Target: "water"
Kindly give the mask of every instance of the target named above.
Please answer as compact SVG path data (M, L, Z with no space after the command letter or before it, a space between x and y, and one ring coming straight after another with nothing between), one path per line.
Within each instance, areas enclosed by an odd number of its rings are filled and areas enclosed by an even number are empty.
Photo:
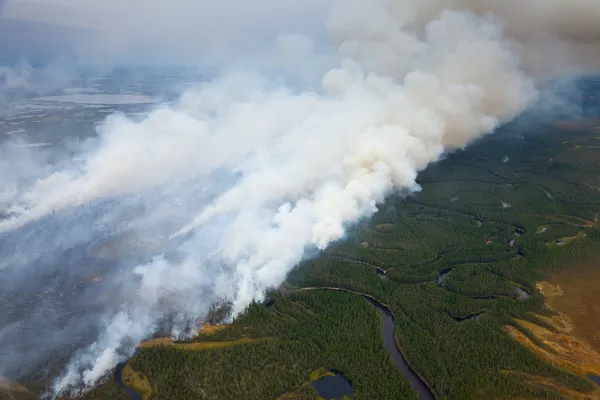
M382 332L385 346L397 367L405 377L407 377L418 394L420 400L434 400L434 395L427 385L421 378L408 364L397 346L394 329L393 320L393 313L384 305L369 295L342 288L328 287L308 287L300 290L323 290L350 293L362 296L374 305L378 309L382 316L383 320Z
M395 364L400 370L402 374L408 378L417 392L420 400L433 400L434 398L433 394L429 388L421 378L413 371L404 358L397 346L394 332L393 317L392 312L380 303L371 298L367 298L370 302L374 304L381 314L383 319L383 333L384 343Z
M588 377L591 380L599 386L600 386L600 377L596 375L592 374L589 374Z
M114 374L114 378L115 382L119 387L123 388L131 400L143 400L143 394L133 389L128 387L123 383L122 378L122 373L125 366L127 362L123 362L118 364Z
M154 101L151 97L132 94L67 94L63 95L48 96L35 98L34 101L55 102L63 102L80 104L103 105L116 105L139 104L150 103Z
M354 391L349 379L338 371L331 371L336 375L332 376L326 376L312 382L312 385L321 397L327 400L341 400L345 397L352 397Z
M473 314L472 314L465 317L455 317L454 320L458 322L462 322L474 320L478 320L484 316L485 314L485 312L481 312Z
M442 285L444 282L447 276L452 270L452 268L444 268L440 273L436 281L438 285Z
M519 287L516 287L515 289L517 293L517 298L520 300L525 300L529 298L530 296L530 294L526 291L523 289Z

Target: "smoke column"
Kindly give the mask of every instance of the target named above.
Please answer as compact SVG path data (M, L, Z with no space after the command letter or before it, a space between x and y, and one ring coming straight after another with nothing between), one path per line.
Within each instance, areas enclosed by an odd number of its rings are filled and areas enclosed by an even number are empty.
M388 195L398 191L418 191L417 174L448 151L460 149L521 112L537 97L533 76L523 67L521 55L529 44L505 35L503 19L464 4L450 9L444 1L349 0L334 5L327 27L337 46L337 67L326 72L317 91L300 91L277 85L251 72L231 72L182 96L176 105L155 109L141 123L113 114L98 131L98 139L81 147L75 156L49 165L41 154L27 152L0 162L0 187L8 188L0 199L6 218L0 221L0 238L5 245L0 256L0 271L4 273L0 289L13 288L17 299L25 295L18 290L36 286L61 299L27 303L28 312L0 330L0 347L5 349L20 340L17 350L0 357L24 365L42 355L27 350L34 341L45 341L49 348L65 347L87 332L94 332L95 341L79 348L54 386L55 392L94 384L121 360L131 354L135 344L152 334L165 319L169 319L175 336L189 323L203 316L214 301L231 301L235 317L253 300L261 300L266 289L281 284L288 272L311 250L326 248L332 242L343 238L347 227L373 214ZM73 289L84 267L70 262L81 248L90 249L90 243L121 235L160 237L161 246L146 260L122 259L117 270L107 273L101 289ZM44 338L30 331L40 322L53 333ZM8 361L0 370L11 370Z

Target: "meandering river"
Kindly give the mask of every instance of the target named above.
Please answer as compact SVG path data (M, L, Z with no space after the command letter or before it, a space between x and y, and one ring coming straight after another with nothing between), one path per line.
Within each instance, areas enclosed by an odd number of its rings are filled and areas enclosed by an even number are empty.
M423 380L411 367L407 362L399 348L395 337L394 326L394 315L388 307L370 295L341 288L329 287L307 287L299 290L323 290L343 292L360 295L364 297L375 306L382 316L383 321L382 332L385 346L396 365L404 376L408 378L414 388L417 392L420 400L432 400L435 398L432 392Z
M308 287L299 289L300 291L311 290L323 290L343 292L359 295L364 297L375 306L383 318L382 333L385 346L397 367L405 377L407 377L416 391L420 400L432 400L435 398L431 390L419 375L413 370L404 357L397 344L394 328L394 315L388 307L373 297L367 294L341 288L329 287ZM136 391L123 384L122 377L122 372L126 363L122 363L117 366L114 377L117 385L124 388L131 400L142 400L143 396L142 393Z

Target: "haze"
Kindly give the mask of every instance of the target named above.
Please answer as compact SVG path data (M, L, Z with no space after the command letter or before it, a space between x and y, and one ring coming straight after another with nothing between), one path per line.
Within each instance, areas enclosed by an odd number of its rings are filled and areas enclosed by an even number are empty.
M85 60L97 61L101 54L119 62L186 63L201 63L231 60L242 55L249 57L255 52L266 50L276 35L282 32L324 36L324 27L331 1L260 0L251 2L240 0L211 1L173 0L169 1L149 0L100 1L96 0L79 1L67 0L7 0L4 9L2 24L19 22L23 24L8 36L0 35L2 46L14 46L15 38L31 35L30 30L36 25L47 31L51 27L57 31L53 34L38 35L36 44L30 40L23 44L42 48L42 43L53 44L59 36L63 41L62 51L74 51ZM70 40L64 41L67 36L61 33L69 29L73 34ZM32 48L23 49L23 53L31 53Z

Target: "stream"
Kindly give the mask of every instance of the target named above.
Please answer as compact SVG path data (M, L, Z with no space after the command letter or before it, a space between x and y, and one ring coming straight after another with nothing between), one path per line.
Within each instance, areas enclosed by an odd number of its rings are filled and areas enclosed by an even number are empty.
M430 389L421 378L408 364L399 349L395 338L394 327L394 317L392 313L387 307L370 297L366 297L379 311L383 319L383 327L382 331L383 335L384 343L395 364L400 370L403 375L408 378L416 391L420 400L433 400L434 396Z
M394 327L394 316L391 310L372 296L362 293L340 288L328 287L307 287L299 290L325 290L343 292L355 294L362 296L375 306L380 313L383 320L382 333L385 346L396 366L406 378L408 378L417 393L420 400L432 400L435 398L432 392L427 385L422 379L410 366L405 359L398 346L396 341ZM117 385L125 390L131 400L143 400L143 394L125 385L122 380L122 375L126 362L117 365L114 375L114 379Z
M405 377L409 379L413 387L416 391L420 400L432 400L435 398L432 392L423 380L410 366L405 359L398 346L396 341L394 329L394 316L391 310L385 305L370 295L346 289L331 287L306 287L299 290L323 290L343 292L360 295L364 297L375 306L382 316L383 322L382 333L385 346L397 367Z

